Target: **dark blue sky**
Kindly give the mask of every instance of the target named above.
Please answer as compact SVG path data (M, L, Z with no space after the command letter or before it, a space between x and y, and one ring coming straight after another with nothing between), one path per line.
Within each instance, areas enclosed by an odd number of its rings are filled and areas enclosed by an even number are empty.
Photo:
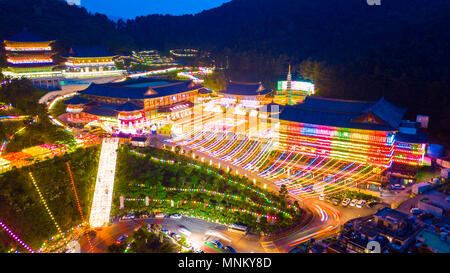
M203 11L201 10L217 7L226 2L231 0L81 0L81 5L86 8L90 12L97 12L117 17L127 18L133 18L137 16L159 13L160 14L170 14L174 15L189 14L193 14Z

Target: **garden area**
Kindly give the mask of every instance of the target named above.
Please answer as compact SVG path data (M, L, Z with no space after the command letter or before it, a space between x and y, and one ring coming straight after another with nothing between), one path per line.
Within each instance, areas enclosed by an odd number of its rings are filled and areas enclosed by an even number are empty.
M378 198L372 195L367 194L360 192L359 192L356 190L346 190L338 192L328 195L331 199L336 199L341 200L338 202L340 202L346 198L348 198L352 200L355 199L360 200L364 200L368 202L373 201L378 201Z
M0 174L0 219L6 225L31 248L36 251L42 246L43 242L58 234L58 229L49 215L33 182L29 173L33 176L40 192L60 229L64 232L82 223L67 164L70 166L84 219L88 220L91 202L93 197L99 157L99 146L95 146L84 149L80 148L73 152L25 167ZM27 252L2 229L0 233L0 251L6 251L12 248L17 249L21 252Z
M176 253L181 251L181 246L173 241L174 240L160 231L152 229L149 230L146 226L134 231L134 232L122 242L120 243L110 245L107 250L108 253Z
M18 152L25 148L47 143L57 143L71 146L75 144L75 140L71 134L62 128L51 123L48 117L46 106L38 103L39 98L46 92L32 86L31 80L23 79L15 79L8 83L0 86L0 102L7 105L11 105L11 107L3 107L0 111L0 116L29 116L22 120L0 121L0 142L7 141L3 153ZM61 112L62 107L56 109Z
M167 214L175 213L225 224L240 223L246 225L254 232L270 233L289 226L300 219L302 212L297 202L289 203L282 192L278 194L259 188L246 178L243 178L200 162L175 152L149 147L134 150L127 146L122 146L119 150L116 172L116 178L112 211L112 215L124 215L132 212L137 214L144 213L155 213L159 212ZM124 198L124 209L120 209L120 195Z

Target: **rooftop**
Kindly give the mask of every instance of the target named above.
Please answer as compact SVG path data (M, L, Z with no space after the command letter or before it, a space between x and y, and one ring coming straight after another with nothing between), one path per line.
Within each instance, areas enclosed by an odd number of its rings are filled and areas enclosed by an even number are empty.
M85 104L89 102L88 100L82 97L78 96L75 96L71 98L65 101L64 100L64 104L69 105L76 105Z
M220 91L220 93L230 95L250 96L265 95L266 95L272 92L273 91L269 89L265 89L261 83L260 82L256 83L238 82L236 82L230 81L227 87L227 89Z
M450 243L447 241L440 238L439 234L436 233L428 230L424 230L418 235L417 239L425 244L437 253L450 253Z
M103 46L72 46L69 53L68 57L82 58L97 57L112 57L117 55L110 52Z
M389 218L398 221L403 221L408 219L409 217L408 215L397 210L394 210L389 208L385 208L380 210L373 216L383 218Z
M138 111L143 109L143 107L130 102L128 102L126 103L121 105L116 108L117 111L122 112L129 112Z
M84 112L93 115L97 116L108 117L114 117L114 119L117 115L117 111L113 109L97 107L92 107L92 108L82 111Z
M410 134L400 133L396 134L396 141L404 142L409 143L427 143L428 141L428 135L425 133L419 130L418 130L416 134Z
M23 31L13 36L12 36L5 38L5 41L18 42L50 42L54 41L53 39L49 39L31 32L30 32L26 29L23 30Z
M355 101L324 98L310 96L306 98L304 102L298 105L292 106L286 105L280 115L281 120L336 127L384 131L392 131L397 130L400 123L407 109L395 107L383 98L376 102ZM376 116L381 122L359 121L369 114Z
M143 142L147 141L147 138L145 137L133 137L132 136L131 141L139 142Z
M142 79L128 80L123 82L99 84L91 83L86 89L79 92L80 94L104 97L108 97L126 99L144 99L175 95L176 94L194 90L202 87L196 85L191 81L181 81L161 79L156 79L140 78Z

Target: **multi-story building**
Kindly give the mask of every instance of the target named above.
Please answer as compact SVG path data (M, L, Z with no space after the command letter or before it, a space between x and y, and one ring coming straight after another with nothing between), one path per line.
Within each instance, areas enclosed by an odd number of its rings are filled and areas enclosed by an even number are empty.
M155 127L160 128L171 124L173 120L187 116L192 112L192 108L199 91L203 86L194 84L192 81L183 81L156 79L138 79L115 83L97 84L93 83L87 88L78 92L78 95L66 101L68 117L69 123L82 123L84 124L93 122L99 125L104 125L112 130L128 133L135 133Z
M66 68L64 71L64 76L68 78L79 77L113 76L123 75L125 71L117 69L114 60L113 60L116 55L107 51L105 47L101 46L73 46L70 50L65 63Z
M4 40L6 56L8 67L4 69L2 73L6 76L14 78L29 78L35 86L46 89L59 89L59 83L62 77L61 72L57 67L58 64L54 62L53 55L55 54L52 48L52 44L54 40L46 38L30 32L25 29L25 30Z
M391 167L394 161L404 153L406 148L405 144L416 147L404 137L405 133L399 132L406 109L397 107L383 98L374 102L341 100L313 97L306 97L303 103L293 106L286 105L282 108L281 113L275 115L272 124L279 120L279 126L277 136L277 151L288 151L305 155L310 158L302 164L309 169L316 169L313 164L323 161L328 167L324 170L324 165L317 166L319 176L314 176L314 180L322 180L330 182L330 176L335 177L343 172L354 169L348 179L344 177L340 180L336 180L334 184L341 184L352 183L359 174L364 174L365 178L356 183L360 189L365 189L379 192L384 181L383 171ZM413 151L418 155L411 157L406 157L399 164L417 166L421 164L420 158L424 156L426 143L421 143L418 150ZM331 161L337 160L341 163L335 164Z

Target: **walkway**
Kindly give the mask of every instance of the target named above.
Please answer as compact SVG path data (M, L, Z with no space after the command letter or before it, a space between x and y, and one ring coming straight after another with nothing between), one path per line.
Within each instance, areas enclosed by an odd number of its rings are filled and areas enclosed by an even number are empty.
M109 223L112 200L113 195L115 172L118 146L120 141L116 138L104 138L102 145L96 182L89 223L93 227L100 227Z

